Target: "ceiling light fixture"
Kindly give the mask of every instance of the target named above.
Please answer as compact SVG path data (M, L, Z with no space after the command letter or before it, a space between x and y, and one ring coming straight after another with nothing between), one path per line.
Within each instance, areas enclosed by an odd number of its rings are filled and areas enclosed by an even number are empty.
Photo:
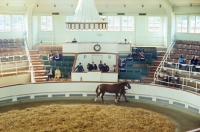
M145 5L142 5L142 9L144 6Z
M126 7L125 3L124 6L125 7Z
M190 4L190 7L192 7L192 4Z
M53 6L56 7L56 5Z
M159 5L160 9L162 6L163 5Z
M103 29L107 29L107 26L108 22L102 20L100 17L95 5L94 0L79 0L76 8L74 16L68 21L66 23L68 29L84 30L91 29L91 30L96 29L94 30Z
M39 7L38 3L37 6L38 7Z
M8 3L5 4L8 6Z

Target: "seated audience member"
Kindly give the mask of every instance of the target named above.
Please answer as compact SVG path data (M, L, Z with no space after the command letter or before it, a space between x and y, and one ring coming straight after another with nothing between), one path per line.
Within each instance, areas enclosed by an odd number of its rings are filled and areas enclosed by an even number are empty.
M83 72L84 70L82 65L81 64L80 62L78 66L76 66L75 71L78 72Z
M97 66L96 63L95 65L93 61L91 65L92 65L92 70L97 70Z
M162 80L164 85L166 84L166 85L170 82L171 82L172 77L169 76L171 75L167 72L168 73L164 75Z
M108 72L109 70L109 68L106 64L105 62L102 68L102 72Z
M54 56L53 51L51 51L48 56L48 60L51 60L49 61L54 60Z
M88 71L94 70L93 69L93 68L92 64L88 63L87 67Z
M61 76L61 72L58 67L57 67L55 71L55 79L62 77Z
M75 38L74 39L72 42L72 43L76 43L77 42Z
M99 70L102 70L103 65L101 60L100 59L100 64L98 66Z
M51 68L53 67L51 67L48 73L48 79L46 80L50 80L50 78L54 78L55 73L53 69Z
M132 60L133 59L133 55L132 52L127 56L127 60Z
M197 56L193 56L193 57L190 62L190 65L194 65L193 66L192 70L195 70L195 68L198 62Z
M62 60L62 56L63 55L59 54L58 50L54 58L56 61L61 61Z
M179 78L178 72L175 72L175 74L173 78L172 76L171 82L173 86L177 87L177 84L179 84L180 76Z
M119 68L125 68L126 64L126 61L123 57L121 60L120 58L119 64Z
M181 64L185 63L186 59L181 55L178 60L179 65L179 69L181 69L182 65Z
M139 60L140 60L144 61L145 59L145 52L143 48L142 50L138 52Z

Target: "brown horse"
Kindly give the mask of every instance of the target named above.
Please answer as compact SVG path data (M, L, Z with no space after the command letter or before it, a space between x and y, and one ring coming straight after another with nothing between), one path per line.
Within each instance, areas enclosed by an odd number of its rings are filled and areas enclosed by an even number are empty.
M131 89L131 87L129 83L127 82L119 82L121 83L109 84L101 84L97 86L96 91L96 95L95 102L97 101L98 95L99 97L101 93L101 96L103 103L106 103L103 98L103 97L105 93L106 92L111 93L115 93L116 95L115 103L118 103L119 97L121 97L121 94L124 92L121 92L125 89L125 85L128 89ZM120 96L118 95L120 92Z

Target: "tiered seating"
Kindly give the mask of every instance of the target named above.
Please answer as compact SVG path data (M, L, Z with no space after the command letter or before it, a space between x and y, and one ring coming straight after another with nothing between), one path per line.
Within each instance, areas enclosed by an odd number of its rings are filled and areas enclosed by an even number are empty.
M189 64L191 59L195 56L199 57L200 53L200 41L191 41L181 40L177 40L175 45L172 50L170 54L170 56L167 60L165 67L164 66L162 73L166 72L170 73L170 75L176 71L180 72L179 73L180 79L180 87L184 86L183 87L188 89L195 88L197 85L198 89L199 87L200 82L197 83L196 81L198 81L200 79L198 76L198 71L193 71L189 73L188 68L188 64ZM185 64L181 65L184 66L180 69L178 69L178 58L181 56L179 55L183 55L183 57L187 59ZM198 64L196 67L198 70L200 67ZM185 78L189 78L185 80L184 78ZM158 79L161 80L161 79L162 78ZM193 80L197 80L195 81ZM184 82L183 80L184 79Z
M135 53L133 52L138 53L138 49L144 49L146 55L148 55L148 53L151 54L151 55L153 59L157 59L157 51L156 47L133 47L132 50L133 53Z
M38 52L42 55L46 55L50 53L50 51L56 52L57 51L62 54L62 46L60 45L52 45L54 46L48 45L37 45L37 46L33 48L35 48L40 51Z
M61 57L64 59L61 61L49 61L47 56L42 56L43 61L45 66L45 68L47 71L51 68L49 67L52 67L54 71L58 66L60 70L61 71L63 79L64 78L68 78L70 77L73 65L74 64L75 56L65 56Z
M28 67L27 55L26 54L24 44L24 39L22 38L17 38L15 39L0 39L0 74L2 76L6 76L15 75L23 73L27 73L29 72Z
M147 65L146 61L138 61L138 57L137 60L136 59L135 61L133 56L133 60L127 60L126 63L125 67L120 69L119 67L119 79L123 79L136 80L140 80L141 82L141 76L143 75L147 75L148 70L147 69ZM119 55L119 62L120 60L120 59L125 58L128 56L126 55Z
M22 39L0 39L0 61L3 62L13 61L26 60L27 58L25 51L24 44L24 40Z

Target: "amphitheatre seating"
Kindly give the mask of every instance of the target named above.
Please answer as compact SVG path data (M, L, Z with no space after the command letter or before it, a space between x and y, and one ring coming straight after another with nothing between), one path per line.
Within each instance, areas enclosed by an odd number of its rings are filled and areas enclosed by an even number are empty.
M52 70L56 70L56 69L58 66L60 70L62 75L61 74L62 78L69 78L71 74L72 68L74 63L75 57L73 56L63 56L62 59L64 60L60 61L49 61L47 56L42 56L43 61L45 66L45 70L48 71L50 68L51 67L54 69Z
M126 79L131 80L140 80L141 82L141 70L140 70L134 69L136 70L128 70L120 71L119 74L119 79L128 80Z
M62 45L52 45L54 46L50 45L37 45L32 48L40 51L38 52L42 55L46 55L50 53L50 51L53 51L54 55L56 52L57 51L62 54Z

